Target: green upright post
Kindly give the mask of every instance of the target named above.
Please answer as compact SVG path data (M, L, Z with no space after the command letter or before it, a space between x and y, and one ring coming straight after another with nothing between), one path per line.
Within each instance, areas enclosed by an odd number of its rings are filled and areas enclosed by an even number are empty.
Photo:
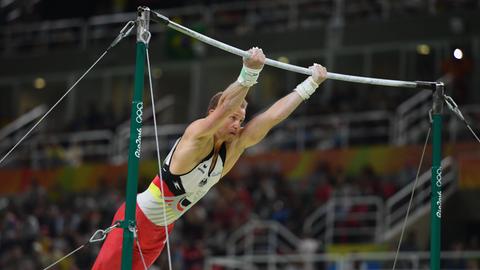
M146 53L146 48L150 38L150 33L148 32L149 20L149 9L143 7L138 9L137 26L136 64L135 75L134 79L135 83L132 105L130 125L129 156L128 154L128 174L126 190L126 198L125 219L122 224L123 230L122 263L122 270L132 270L132 262L134 239L133 229L135 228L136 201L138 178L138 171L141 148L142 120L143 110L143 102L142 97L144 85L144 69Z
M433 135L432 142L432 162L431 185L431 212L430 235L430 270L440 270L441 232L441 219L442 209L441 205L442 195L442 169L441 165L442 153L442 117L444 102L443 96L444 94L444 85L441 83L437 83L433 98L433 102L432 131Z

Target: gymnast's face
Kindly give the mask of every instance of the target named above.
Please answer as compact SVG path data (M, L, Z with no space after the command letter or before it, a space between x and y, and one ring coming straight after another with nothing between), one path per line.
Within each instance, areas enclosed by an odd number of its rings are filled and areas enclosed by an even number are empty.
M235 111L236 112L231 113L225 121L224 125L218 130L217 135L218 136L228 142L230 142L236 137L239 135L242 128L242 125L245 119L246 112L246 108L240 108Z

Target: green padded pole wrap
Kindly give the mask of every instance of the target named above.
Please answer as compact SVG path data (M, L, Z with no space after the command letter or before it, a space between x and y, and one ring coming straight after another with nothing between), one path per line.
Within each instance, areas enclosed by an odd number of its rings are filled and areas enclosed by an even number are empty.
M442 169L441 165L442 153L442 118L444 99L443 100L444 88L443 84L437 84L433 97L432 134L433 132L432 145L432 160L431 183L431 211L430 234L430 270L440 270L441 233L442 199Z
M141 151L142 119L143 109L144 71L147 45L150 38L150 33L148 32L149 14L148 8L139 8L137 23L136 65L135 71L133 100L131 109L129 146L128 157L128 175L126 189L126 196L125 219L122 224L123 230L122 261L122 270L132 270L132 263L134 240L134 234L132 230L136 227L135 215L136 213L136 200L138 180L139 163Z

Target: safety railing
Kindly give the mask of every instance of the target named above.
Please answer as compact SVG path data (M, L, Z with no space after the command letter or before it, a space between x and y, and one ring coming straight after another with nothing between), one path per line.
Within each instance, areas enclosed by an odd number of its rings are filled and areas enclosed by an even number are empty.
M34 168L64 165L75 165L79 162L90 160L121 162L125 161L128 150L129 128L129 120L119 126L116 132L108 130L92 130L52 134L48 132L44 132L32 134L26 139L22 147L16 149L15 153L7 159L7 164L33 166ZM47 108L42 105L23 115L13 122L9 124L0 131L2 138L0 141L0 153L5 154L18 140L26 131L24 130L36 121L40 117L44 114ZM159 139L161 150L167 148L169 139L176 138L182 134L185 125L162 125L159 129ZM153 125L144 127L144 146L142 150L147 153L156 151ZM166 96L156 102L155 108L157 115L172 107L175 101L173 96ZM143 118L147 124L152 122L153 113L151 108L146 108Z
M368 112L357 114L321 117L314 117L300 118L287 121L280 127L272 131L270 137L253 150L259 152L266 150L289 148L302 149L309 147L320 149L328 149L338 147L345 147L357 144L380 143L387 143L389 139L389 133L392 123L387 112ZM94 148L88 147L82 147L82 155L101 158L102 157L115 163L125 162L129 141L129 129L128 121L119 126L113 135L109 136L109 140L103 139L98 142L102 144ZM151 111L147 107L144 117L145 125L142 130L142 156L146 158L155 158L156 146L154 127L151 118ZM158 126L159 148L161 152L168 150L175 140L180 137L186 127L186 124L164 124ZM49 141L58 141L65 145L70 145L74 142L80 146L85 145L79 140L84 139L86 146L88 141L97 140L88 134L97 134L108 131L93 131L79 132L80 136L73 133L60 135L51 133ZM49 144L39 142L43 137L33 136L25 142L31 147L38 148L44 147L48 148ZM37 158L42 156L36 156L40 151L30 149L26 152L19 151L19 158L25 160ZM168 96L165 100L157 102L156 108L157 112L165 110L173 105L173 100ZM0 145L6 151L12 142L3 140ZM70 140L65 138L69 136L76 139ZM97 150L101 147L108 150ZM103 152L99 157L99 151Z
M316 239L320 239L326 244L342 242L373 242L379 240L383 226L383 202L381 198L374 196L360 196L358 197L344 197L332 198L324 205L311 214L305 221L303 229L305 233L312 236Z
M17 132L22 129L31 124L37 119L45 113L47 109L46 105L42 104L27 112L16 119L1 129L0 130L0 141L4 140L5 139L12 134Z
M418 93L403 102L397 107L395 115L395 123L392 136L392 143L398 145L403 145L419 143L422 141L423 135L427 133L427 131L430 126L429 111L432 107L432 92L426 90ZM445 139L454 142L456 139L458 134L462 133L461 127L465 130L465 125L460 122L457 118L453 117L450 111L446 110L444 124L448 129L447 133L449 137ZM478 106L472 105L468 106L462 106L461 110L466 114L468 119L475 119L479 117L478 114L479 111ZM452 79L452 75L446 74L438 80L442 82L447 86L451 85ZM477 125L474 121L472 125Z
M110 143L115 135L109 130L92 130L90 131L83 131L71 133L58 134L51 136L44 134L37 136L30 140L25 142L26 147L17 151L23 152L27 151L25 157L29 158L32 168L62 166L67 165L76 166L87 160L104 160L109 158L111 150ZM28 162L23 163L28 165Z
M385 213L384 240L388 240L397 235L400 231L402 227L404 219L406 215L414 182L414 180L388 199L385 204ZM430 210L431 190L431 170L427 168L426 172L419 176L417 185L410 210L407 227L415 222ZM457 169L452 157L448 157L442 160L442 168L443 172L442 181L442 200L445 200L453 194L457 187L456 183L457 175Z
M0 130L0 153L6 153L24 134L31 125L47 111L46 105L42 104L27 112L8 124Z
M303 253L275 255L277 254L263 255L229 256L227 257L207 257L205 261L205 265L203 269L208 270L218 269L241 270L255 270L266 269L270 270L285 269L300 269L304 270L323 269L348 270L353 269L392 269L393 262L396 256L395 252L359 252L341 254L331 253L315 254ZM476 250L467 251L464 250L460 251L445 251L441 252L441 270L454 269L460 270L465 269L474 269L480 259L480 251ZM397 262L396 269L409 270L415 270L428 269L430 257L430 253L422 251L414 251L410 252L399 252ZM275 264L267 264L271 261L275 261Z
M293 120L287 121L273 130L271 132L267 140L263 142L257 147L257 151L262 151L262 149L295 149L300 151L307 148L320 149L345 148L353 145L364 144L388 144L394 124L392 115L387 111L370 111L366 112L354 113L319 116L299 117Z
M395 118L395 122L393 142L397 145L404 145L412 143L418 143L421 139L422 135L426 133L430 124L428 114L432 106L432 91L424 90L414 95L397 107Z
M299 244L300 239L279 223L274 221L270 221L256 220L254 219L241 227L231 234L226 243L226 248L228 256L248 255L259 254L284 254L294 252ZM275 264L275 261L269 261L268 264Z

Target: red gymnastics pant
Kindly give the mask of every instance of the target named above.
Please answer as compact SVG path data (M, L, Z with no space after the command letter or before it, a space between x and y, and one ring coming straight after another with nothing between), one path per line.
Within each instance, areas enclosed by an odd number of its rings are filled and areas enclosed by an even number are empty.
M156 225L149 220L137 204L136 209L136 221L138 232L138 239L140 243L142 253L148 269L160 255L164 247L166 239L165 231L165 227ZM92 268L92 270L120 270L121 268L122 251L123 233L123 229L115 228L108 235ZM142 262L137 243L134 239L132 270L144 270L144 266ZM112 226L114 222L124 220L125 210L125 202L117 211L113 219ZM168 232L170 233L174 227L173 223L168 226Z

